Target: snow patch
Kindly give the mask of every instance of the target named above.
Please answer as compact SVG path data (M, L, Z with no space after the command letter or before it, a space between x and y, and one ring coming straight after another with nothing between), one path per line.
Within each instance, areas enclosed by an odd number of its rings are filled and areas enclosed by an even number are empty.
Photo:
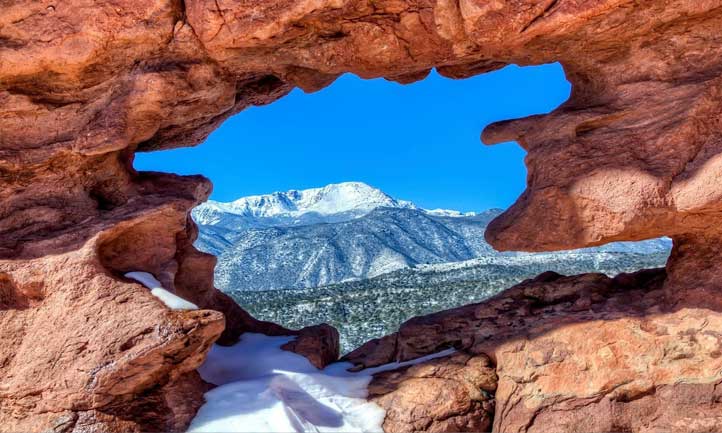
M374 256L370 265L367 273L363 278L371 278L401 269L409 267L409 262L403 255L398 252L388 248L384 248Z
M441 209L423 209L427 214L435 216L446 217L465 217L474 216L478 214L475 212L462 212L457 210Z
M157 298L170 308L174 310L197 310L198 306L174 294L163 288L160 282L150 273L138 271L125 273L125 277L135 280L150 289L151 294Z
M347 370L353 365L345 362L331 364L323 370L317 370L306 358L279 348L294 337L272 337L259 334L245 333L236 345L229 347L213 345L205 362L198 370L203 379L219 386L205 394L206 402L191 423L188 432L381 432L385 411L375 404L367 401L367 388L373 374L423 362L452 354L455 350L451 349L409 361L392 363L354 373Z

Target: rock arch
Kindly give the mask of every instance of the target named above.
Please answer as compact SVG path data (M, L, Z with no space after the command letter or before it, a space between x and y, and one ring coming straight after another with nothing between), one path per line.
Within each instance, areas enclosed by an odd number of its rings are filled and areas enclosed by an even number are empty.
M722 97L722 2L678 0L641 2L626 0L372 0L148 0L102 3L10 0L0 10L0 270L6 291L22 293L28 287L43 295L32 302L6 302L1 313L0 376L5 390L0 403L0 424L10 430L55 429L62 432L94 425L113 430L180 429L193 413L200 392L193 371L223 329L223 316L208 312L168 312L137 286L119 275L140 238L155 273L198 305L227 313L226 341L247 329L286 332L254 321L211 286L213 260L192 249L195 228L186 213L208 195L211 186L202 178L133 171L133 153L198 144L225 119L251 105L269 104L297 86L307 91L319 90L344 72L407 83L424 78L432 67L447 77L461 78L490 71L511 63L526 65L560 61L573 87L571 99L550 114L490 125L481 136L487 144L516 139L528 152L528 188L516 204L491 225L487 237L499 249L550 250L669 235L676 241L664 284L665 301L683 306L691 299L720 308L719 214L722 207L721 156ZM169 409L152 421L123 411L128 401L160 401ZM193 398L178 404L179 389Z

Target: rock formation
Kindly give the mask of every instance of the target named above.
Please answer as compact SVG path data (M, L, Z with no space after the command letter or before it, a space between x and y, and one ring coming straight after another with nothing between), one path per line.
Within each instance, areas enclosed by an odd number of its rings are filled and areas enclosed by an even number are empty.
M384 431L390 432L409 433L422 431L437 432L490 432L494 411L494 394L497 384L497 379L494 367L485 355L472 356L466 353L460 352L447 357L435 359L424 363L401 369L377 374L369 385L369 398L387 411L383 427Z
M322 369L331 363L338 360L340 355L339 332L332 326L325 324L300 329L295 339L283 345L281 349L297 353L305 357L317 368ZM292 333L284 332L287 335ZM262 332L268 334L267 332Z
M549 272L517 286L485 302L412 319L403 325L397 333L368 343L346 357L359 366L372 366L411 359L452 346L474 356L492 360L498 376L477 374L487 380L474 388L489 391L496 389L493 432L719 432L722 422L722 293L709 291L677 301L664 287L665 273L662 269L621 275L611 279L601 274L566 277ZM435 398L433 384L411 382L406 378L391 380L379 376L374 382L381 388L400 382L417 393L424 392L421 399L407 398L404 387L397 390L385 425L394 427L388 431L411 431L408 425L426 428L429 411L447 412L441 403L457 400ZM474 408L457 404L453 414L456 419L474 417ZM450 383L443 388L452 395L465 387ZM448 429L432 431L476 431L480 430L457 425ZM399 413L407 415L401 424L396 419ZM415 367L429 369L429 365L422 364Z
M705 423L719 400L712 372L719 369L718 313L721 188L720 137L722 93L722 0L505 0L256 0L121 0L110 2L5 0L0 13L0 430L181 430L199 403L203 385L193 371L216 338L230 344L243 330L283 334L286 330L254 320L212 286L213 259L192 249L195 231L187 210L206 198L211 187L203 177L137 172L132 168L133 153L199 144L223 120L249 106L270 103L297 86L307 91L319 90L344 72L407 83L424 78L432 67L446 77L463 78L515 63L523 65L560 61L573 87L571 99L548 115L490 125L481 137L488 144L515 139L528 151L528 188L516 204L492 224L486 237L499 249L550 250L669 235L676 244L665 275L625 283L588 276L537 290L592 292L589 296L544 294L504 307L509 321L483 325L507 342L490 346L462 344L491 357L499 375L495 429L568 431L590 411L608 411L616 429L639 431L658 425L680 430L706 430L708 425L687 423L678 407L697 409ZM148 271L175 293L211 311L169 311L139 285L121 276L128 271ZM440 335L436 344L404 346L403 328L392 349L383 341L366 358L384 351L400 356L423 353L451 337ZM557 308L555 321L523 312ZM604 429L608 424L589 424L588 429Z

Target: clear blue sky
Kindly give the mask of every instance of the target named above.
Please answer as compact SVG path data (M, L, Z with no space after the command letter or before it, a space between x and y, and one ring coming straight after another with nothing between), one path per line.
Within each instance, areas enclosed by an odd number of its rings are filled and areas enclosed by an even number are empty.
M558 63L534 67L508 66L502 70L464 80L450 80L433 73L423 81L404 86L381 79L363 80L347 74L323 90L310 95L298 90L268 106L250 108L229 119L202 144L197 147L138 154L135 163L137 169L204 175L212 180L214 189L211 199L229 201L241 196L315 187L343 181L362 181L379 188L395 197L413 201L423 207L476 211L494 207L507 208L524 189L526 174L523 160L525 153L515 142L489 147L482 145L479 136L484 126L494 121L548 112L568 98L570 87Z

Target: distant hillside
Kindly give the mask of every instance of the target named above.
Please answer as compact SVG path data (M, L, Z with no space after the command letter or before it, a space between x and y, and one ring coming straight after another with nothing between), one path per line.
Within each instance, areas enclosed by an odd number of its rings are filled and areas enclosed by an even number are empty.
M400 270L374 278L309 289L258 291L237 290L228 292L238 303L259 319L270 320L292 328L298 328L322 322L330 323L340 331L342 350L346 352L373 338L381 337L398 329L400 324L413 317L481 301L524 280L549 270L570 275L588 272L600 272L609 275L663 266L667 257L667 252L648 254L621 252L582 252L562 254L547 254L501 257L486 257L453 264L429 265Z
M490 260L519 256L535 263L557 263L570 257L568 252L546 253L537 256L524 253L497 253L483 240L486 225L502 211L494 209L479 213L464 214L450 210L425 210L407 201L394 199L381 191L362 183L350 182L311 189L243 198L230 203L209 202L193 210L193 217L199 225L200 234L195 246L219 257L215 283L224 291L247 290L299 289L370 278L398 270L425 264L438 264L464 261L476 258ZM670 245L668 238L634 243L616 243L580 251L591 254L610 252L649 254L669 251Z

